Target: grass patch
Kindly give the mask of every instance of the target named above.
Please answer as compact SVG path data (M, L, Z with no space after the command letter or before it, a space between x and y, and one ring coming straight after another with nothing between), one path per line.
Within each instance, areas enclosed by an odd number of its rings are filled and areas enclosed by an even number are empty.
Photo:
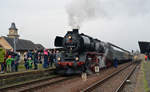
M146 62L147 63L143 62L142 65L142 70L144 73L144 80L143 78L144 84L144 89L146 92L150 92L150 88L148 87L148 83L146 79L146 74L144 68L144 66L148 63Z

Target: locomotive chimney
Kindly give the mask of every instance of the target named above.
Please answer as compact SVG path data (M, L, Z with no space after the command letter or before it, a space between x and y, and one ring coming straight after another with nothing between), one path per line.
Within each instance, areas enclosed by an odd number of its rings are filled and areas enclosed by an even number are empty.
M73 33L77 33L78 35L78 30L80 29L73 29Z

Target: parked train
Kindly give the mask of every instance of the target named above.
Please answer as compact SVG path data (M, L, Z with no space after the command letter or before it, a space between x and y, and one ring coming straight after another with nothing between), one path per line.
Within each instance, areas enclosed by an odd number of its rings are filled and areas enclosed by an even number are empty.
M79 74L83 72L86 72L90 74L94 72L95 67L98 66L99 68L99 69L112 66L114 62L114 59L118 59L117 60L119 64L127 62L132 60L132 55L127 51L117 46L110 43L107 43L91 37L82 33L80 34L79 35L78 29L73 29L72 31L68 31L64 37L56 36L55 41L55 46L57 47L61 47L65 50L57 54L56 59L55 66L56 64L56 72L60 74Z

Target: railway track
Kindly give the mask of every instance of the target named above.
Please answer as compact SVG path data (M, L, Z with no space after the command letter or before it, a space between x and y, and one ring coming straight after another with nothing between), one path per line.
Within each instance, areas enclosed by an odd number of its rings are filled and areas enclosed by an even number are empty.
M125 84L127 79L130 77L138 65L140 63L133 63L133 64L125 66L125 67L115 72L101 80L100 80L86 88L80 91L81 92L120 92Z
M123 65L119 65L118 68L111 67L108 69L106 69L99 72L101 73L91 75L89 76L88 77L86 81L82 80L81 76L79 77L74 78L66 81L64 81L60 83L55 84L50 86L44 87L40 89L35 90L35 92L48 92L46 91L53 92L80 92L81 89L82 91L82 89L87 87L92 84L98 81L98 80L102 80L103 79L109 75L111 74L111 73L123 68L125 66L130 64L132 63L127 63ZM109 92L108 90L107 92Z
M93 82L88 88L84 87L86 89L81 89L77 91L74 90L75 86L74 87L74 88L72 89L73 85L74 83L77 87L76 83L77 84L79 85L83 81L80 80L80 76L78 79L77 76L64 77L56 75L41 79L37 80L33 80L29 82L20 84L17 84L11 87L8 87L2 90L5 90L1 92L37 92L35 91L43 92L47 92L46 90L50 90L51 88L51 92L60 92L60 88L61 90L63 92L67 92L69 91L64 91L64 88L62 85L67 85L65 86L67 88L71 88L71 89L65 89L65 90L73 90L71 91L68 92L77 92L81 91L82 92L113 92L119 92L123 87L124 84L125 86L126 81L129 77L133 72L133 67L134 69L137 65L138 64L134 64L130 65L130 64L131 63L127 64L123 67L118 67L118 69L110 75L110 74L102 78L102 76L100 77L100 81L99 81L95 83ZM121 78L120 80L119 76L122 77L124 75L125 75L122 80ZM119 79L119 82L114 81L115 79ZM78 82L76 80L79 79L80 81L80 83L78 84ZM72 79L76 79L74 81L72 84ZM46 91L39 91L41 90L45 90ZM114 88L115 89L110 89L110 88ZM130 71L128 70L132 70L132 72ZM127 73L128 71L128 74L124 74ZM58 89L59 91L56 90ZM90 80L89 78L88 80ZM68 86L70 85L70 87ZM59 88L57 88L58 86ZM55 90L52 90L53 89Z
M129 71L129 73L124 79L120 85L115 91L116 92L121 92L123 89L125 85L127 80L131 77L134 72L139 64L140 63L137 64L133 67L131 71Z
M46 86L50 86L50 85L65 81L73 78L74 77L76 76L67 77L63 77L59 75L54 75L56 76L52 76L36 80L34 80L27 82L19 84L18 84L11 86L3 88L0 89L2 92L11 92L9 91L14 92L33 92L33 91L41 88Z

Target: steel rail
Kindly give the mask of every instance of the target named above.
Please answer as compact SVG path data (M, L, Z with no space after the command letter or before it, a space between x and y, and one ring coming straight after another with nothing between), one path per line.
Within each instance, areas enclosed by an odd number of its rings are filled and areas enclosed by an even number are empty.
M35 90L48 86L56 84L64 81L72 79L74 77L70 77L68 78L67 76L66 78L59 80L58 80L51 82L42 84L37 86L24 89L18 92L33 92Z
M22 83L20 83L8 86L0 88L1 91L5 90L3 91L7 90L20 87L22 86L31 84L41 82L39 81L44 81L56 78L61 77L59 76L56 76L52 77L48 77L34 80L29 81Z
M130 63L132 64L127 65L119 70L111 74L105 78L101 80L100 80L86 88L80 91L81 92L90 92L96 88L100 85L104 83L106 81L112 77L116 75L122 71L126 69L131 65L134 63Z
M29 92L27 91L31 92L29 91L33 92L31 91L36 90L38 89L46 86L51 85L62 82L68 80L72 79L73 78L77 76L69 77L70 78L66 77L65 77L61 79L57 79L57 78L60 78L61 76L62 75L57 75L57 76L49 78L39 79L40 80L35 80L20 84L18 84L11 86L3 88L0 89L1 91L12 90L20 90L16 92ZM51 82L46 82L44 81L48 81L52 79L56 79L56 80L55 80ZM33 86L34 84L38 84L36 83L40 83L39 85ZM32 85L28 87L24 87L27 85ZM41 83L43 82L45 82L46 83Z
M129 79L136 69L139 64L140 63L136 64L136 65L132 70L131 72L130 70L130 72L122 82L120 86L117 88L115 92L121 92L121 91L125 85L127 79Z

